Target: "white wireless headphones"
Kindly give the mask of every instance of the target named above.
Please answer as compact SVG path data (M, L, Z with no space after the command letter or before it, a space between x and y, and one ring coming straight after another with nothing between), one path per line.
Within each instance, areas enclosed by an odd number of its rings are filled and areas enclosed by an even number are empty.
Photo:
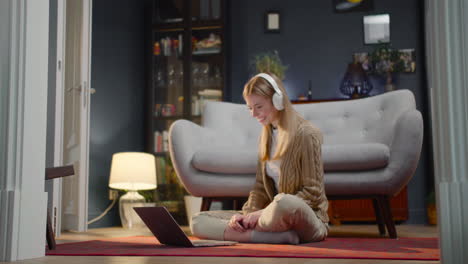
M275 80L269 75L265 73L260 73L253 77L260 77L264 79L269 82L275 91L275 92L272 98L272 102L275 108L280 111L284 109L283 96L282 92L279 88Z

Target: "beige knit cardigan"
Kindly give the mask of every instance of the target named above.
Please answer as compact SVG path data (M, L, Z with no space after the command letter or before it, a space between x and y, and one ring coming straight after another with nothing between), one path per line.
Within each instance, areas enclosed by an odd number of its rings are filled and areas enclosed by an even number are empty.
M321 155L321 146L323 142L323 137L320 130L307 121L302 119L297 130L296 134L292 139L288 148L283 156L280 168L279 188L278 193L293 194L304 200L316 213L318 217L323 223L328 223L329 219L327 213L328 205L328 201L325 194L323 175L323 165ZM248 200L243 207L243 213L245 214L265 208L273 199L277 192L272 178L266 175L266 163L259 159L257 164L256 181L253 189L250 193Z

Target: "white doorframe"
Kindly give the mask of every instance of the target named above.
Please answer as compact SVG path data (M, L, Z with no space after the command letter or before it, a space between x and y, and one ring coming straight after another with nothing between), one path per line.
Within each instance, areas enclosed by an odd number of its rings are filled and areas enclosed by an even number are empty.
M78 178L78 203L76 225L74 224L76 231L83 232L87 230L88 210L89 153L90 96L91 64L92 4L92 0L82 0L83 8L83 21L81 51L82 56L81 61L81 71L83 83L80 85L81 89L82 106L80 128L80 166ZM55 141L54 162L56 166L64 165L64 118L65 75L66 59L66 22L67 13L66 0L58 0L57 4L58 8L57 14L57 63L61 66L57 68L56 91ZM62 190L62 179L54 179L53 202L53 215L55 228L57 237L60 233L63 225L62 208L63 201Z
M65 36L65 28L66 18L65 14L66 6L66 0L57 0L57 48L56 52L57 54L56 69L55 118L55 122L54 155L54 166L63 166L63 131L64 119L63 115L64 111L64 71L65 67L64 58ZM53 180L52 208L51 212L52 220L52 225L56 236L60 236L61 232L62 185L62 178L58 178Z
M83 106L81 116L81 136L80 145L81 153L80 151L81 169L82 175L80 175L79 186L80 186L79 190L81 199L79 201L79 231L87 231L88 213L89 167L89 142L90 106L90 99L91 91L90 87L91 79L91 45L92 23L92 0L83 0L83 13L82 54L83 58L81 68L82 80L84 80L82 87L82 98Z
M0 261L13 261L44 256L47 202L47 194L44 190L45 181L44 176L45 170L46 152L48 52L49 6L49 0L2 0L0 4L0 24L9 30L0 31L0 57L7 58L0 63L1 70L0 83L3 89L8 89L8 108L7 120L1 120L6 132L6 150L6 167L2 169L5 173L0 182Z
M83 63L83 70L81 71L84 75L84 79L88 81L82 86L85 91L85 98L88 110L82 114L86 117L81 121L86 123L81 125L83 135L87 135L85 139L81 146L83 151L81 153L84 167L86 172L86 176L83 181L83 191L85 194L85 201L83 201L85 216L83 219L83 225L87 231L88 225L88 210L89 178L89 163L90 129L91 96L92 92L91 83L91 66L92 44L92 0L84 0L84 15L85 19L84 26L86 33L84 35L83 42L86 43L83 47L83 53L81 54L86 54L85 60L87 61Z

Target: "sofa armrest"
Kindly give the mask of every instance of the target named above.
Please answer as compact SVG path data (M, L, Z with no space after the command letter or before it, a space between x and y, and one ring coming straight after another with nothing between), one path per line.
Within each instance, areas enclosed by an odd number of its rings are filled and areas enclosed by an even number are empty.
M190 121L181 119L174 122L169 129L169 146L170 156L175 170L179 178L187 190L191 190L190 189L191 181L195 180L191 177L186 176L196 174L196 169L192 167L191 162L195 152L206 143L209 133L208 129L200 126L197 124Z
M393 138L390 148L390 159L389 164L386 170L386 174L389 178L388 187L389 193L396 195L409 181L413 176L418 165L422 147L423 135L424 132L422 116L418 110L414 109L403 113L396 121L394 129Z

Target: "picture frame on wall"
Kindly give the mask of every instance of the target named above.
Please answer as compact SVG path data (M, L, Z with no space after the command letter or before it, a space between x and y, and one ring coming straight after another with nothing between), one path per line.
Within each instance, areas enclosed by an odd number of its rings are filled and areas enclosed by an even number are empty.
M401 53L400 57L402 60L404 65L404 69L403 72L408 73L414 73L416 69L415 53L415 49L399 49L400 55Z
M373 11L373 0L333 0L333 8L335 13L340 13L359 12L366 12Z
M280 12L278 11L267 11L265 15L265 33L280 33L281 21Z
M397 57L394 57L392 63L397 63L399 66L402 62L402 70L398 65L398 72L409 73L414 73L416 69L416 60L415 51L414 47L409 49L398 49ZM352 59L354 63L360 63L364 71L368 74L372 74L375 69L376 63L375 61L372 61L371 54L368 52L356 52L352 54ZM393 50L388 50L391 51Z
M373 44L390 43L390 14L379 14L377 15L369 15L363 16L363 26L364 44Z

